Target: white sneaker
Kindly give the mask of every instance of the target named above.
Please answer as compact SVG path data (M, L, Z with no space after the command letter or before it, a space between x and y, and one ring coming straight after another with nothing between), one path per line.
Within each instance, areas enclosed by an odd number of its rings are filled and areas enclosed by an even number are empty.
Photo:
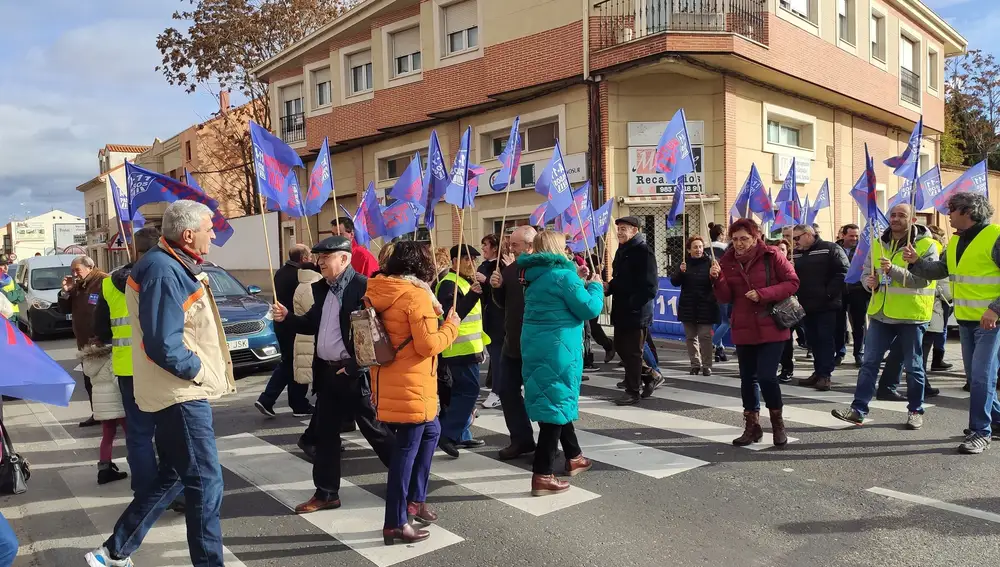
M495 392L491 392L488 396L482 403L482 407L486 409L494 409L500 407L501 403L499 398Z
M89 567L134 567L134 564L130 558L119 560L111 559L106 547L102 547L94 551L88 553L86 556L87 563Z

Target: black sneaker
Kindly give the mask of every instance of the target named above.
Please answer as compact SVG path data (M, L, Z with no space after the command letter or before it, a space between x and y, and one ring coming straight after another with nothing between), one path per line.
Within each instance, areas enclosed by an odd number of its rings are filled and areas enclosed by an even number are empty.
M880 401L907 402L907 397L894 390L888 390L890 391L878 392L875 398Z
M932 363L931 367L931 371L947 371L953 368L954 364L941 361L937 363Z
M458 447L468 449L480 447L485 445L487 443L483 440L474 438L468 440L462 441L456 444Z
M79 427L89 427L97 425L101 423L95 419L93 415L82 422L79 423Z
M853 408L849 408L845 410L832 410L831 414L835 417L844 421L857 425L862 425L864 421L864 417L858 411Z
M614 403L619 406L626 406L635 405L639 403L641 397L626 393L621 397L614 400Z
M98 479L98 484L102 485L128 478L128 473L119 470L117 466L112 462L99 464Z
M267 417L273 418L277 416L273 409L273 406L267 406L258 400L259 401L255 401L254 405L258 410L262 414Z
M616 383L616 388L621 389L625 389L626 387L626 382L623 380Z
M1000 424L994 424L991 429L991 440L1000 440ZM972 434L972 430L967 428L963 430L963 434L967 437Z
M778 382L785 384L790 383L793 379L794 375L794 371L782 371L778 377Z
M312 416L315 410L314 406L310 405L304 408L297 410L293 410L293 417L307 417Z
M649 398L655 390L663 384L664 380L662 374L654 370L651 380L645 383L642 390L641 395L642 398Z

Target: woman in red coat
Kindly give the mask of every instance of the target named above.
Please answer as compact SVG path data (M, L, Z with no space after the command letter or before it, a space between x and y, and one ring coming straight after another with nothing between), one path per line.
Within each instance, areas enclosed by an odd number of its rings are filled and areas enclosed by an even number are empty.
M741 382L741 391L744 409L745 432L732 443L741 447L760 441L763 435L759 420L760 402L755 385L756 381L770 414L774 445L782 447L787 441L782 415L783 404L777 376L777 367L790 331L778 327L771 316L769 306L795 294L799 286L799 280L790 261L774 247L765 245L758 226L752 219L739 219L729 227L731 246L710 271L718 303L732 303L731 328L733 342L736 346Z

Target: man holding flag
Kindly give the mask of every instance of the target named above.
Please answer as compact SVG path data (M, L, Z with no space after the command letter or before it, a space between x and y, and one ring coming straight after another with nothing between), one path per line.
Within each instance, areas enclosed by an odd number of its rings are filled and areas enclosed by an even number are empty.
M358 273L370 278L379 268L377 260L373 254L365 247L359 244L355 238L355 223L348 217L344 216L331 221L331 225L334 235L338 236L342 236L349 239L351 243L351 260L352 268Z
M931 280L913 274L903 256L903 250L911 247L907 242L913 241L912 247L923 261L934 262L938 259L938 245L924 225L917 225L913 209L908 203L895 205L890 211L889 226L872 245L872 252L865 256L863 285L873 293L867 310L870 321L865 340L865 352L856 388L854 401L849 409L832 411L834 417L859 425L863 424L871 400L876 394L880 363L896 341L907 376L908 415L906 429L917 430L923 425L925 377L922 350L923 336L932 315L935 298L935 283ZM879 268L872 268L872 258L879 258Z
M952 195L947 202L950 224L959 233L949 241L946 249L937 260L923 259L915 246L906 246L902 255L914 275L929 279L951 279L956 317L958 321L966 375L970 392L969 428L965 430L966 438L958 447L959 453L978 454L989 448L991 439L1000 438L1000 402L996 397L1000 332L996 323L1000 317L1000 225L990 223L994 210L987 196L981 193L958 192Z

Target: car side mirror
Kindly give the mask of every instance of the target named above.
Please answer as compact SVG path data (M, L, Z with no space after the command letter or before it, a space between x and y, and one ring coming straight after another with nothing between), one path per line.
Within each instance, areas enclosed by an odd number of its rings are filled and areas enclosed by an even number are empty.
M261 294L262 290L259 286L253 285L249 285L248 287L247 285L247 290L250 295L256 295Z

